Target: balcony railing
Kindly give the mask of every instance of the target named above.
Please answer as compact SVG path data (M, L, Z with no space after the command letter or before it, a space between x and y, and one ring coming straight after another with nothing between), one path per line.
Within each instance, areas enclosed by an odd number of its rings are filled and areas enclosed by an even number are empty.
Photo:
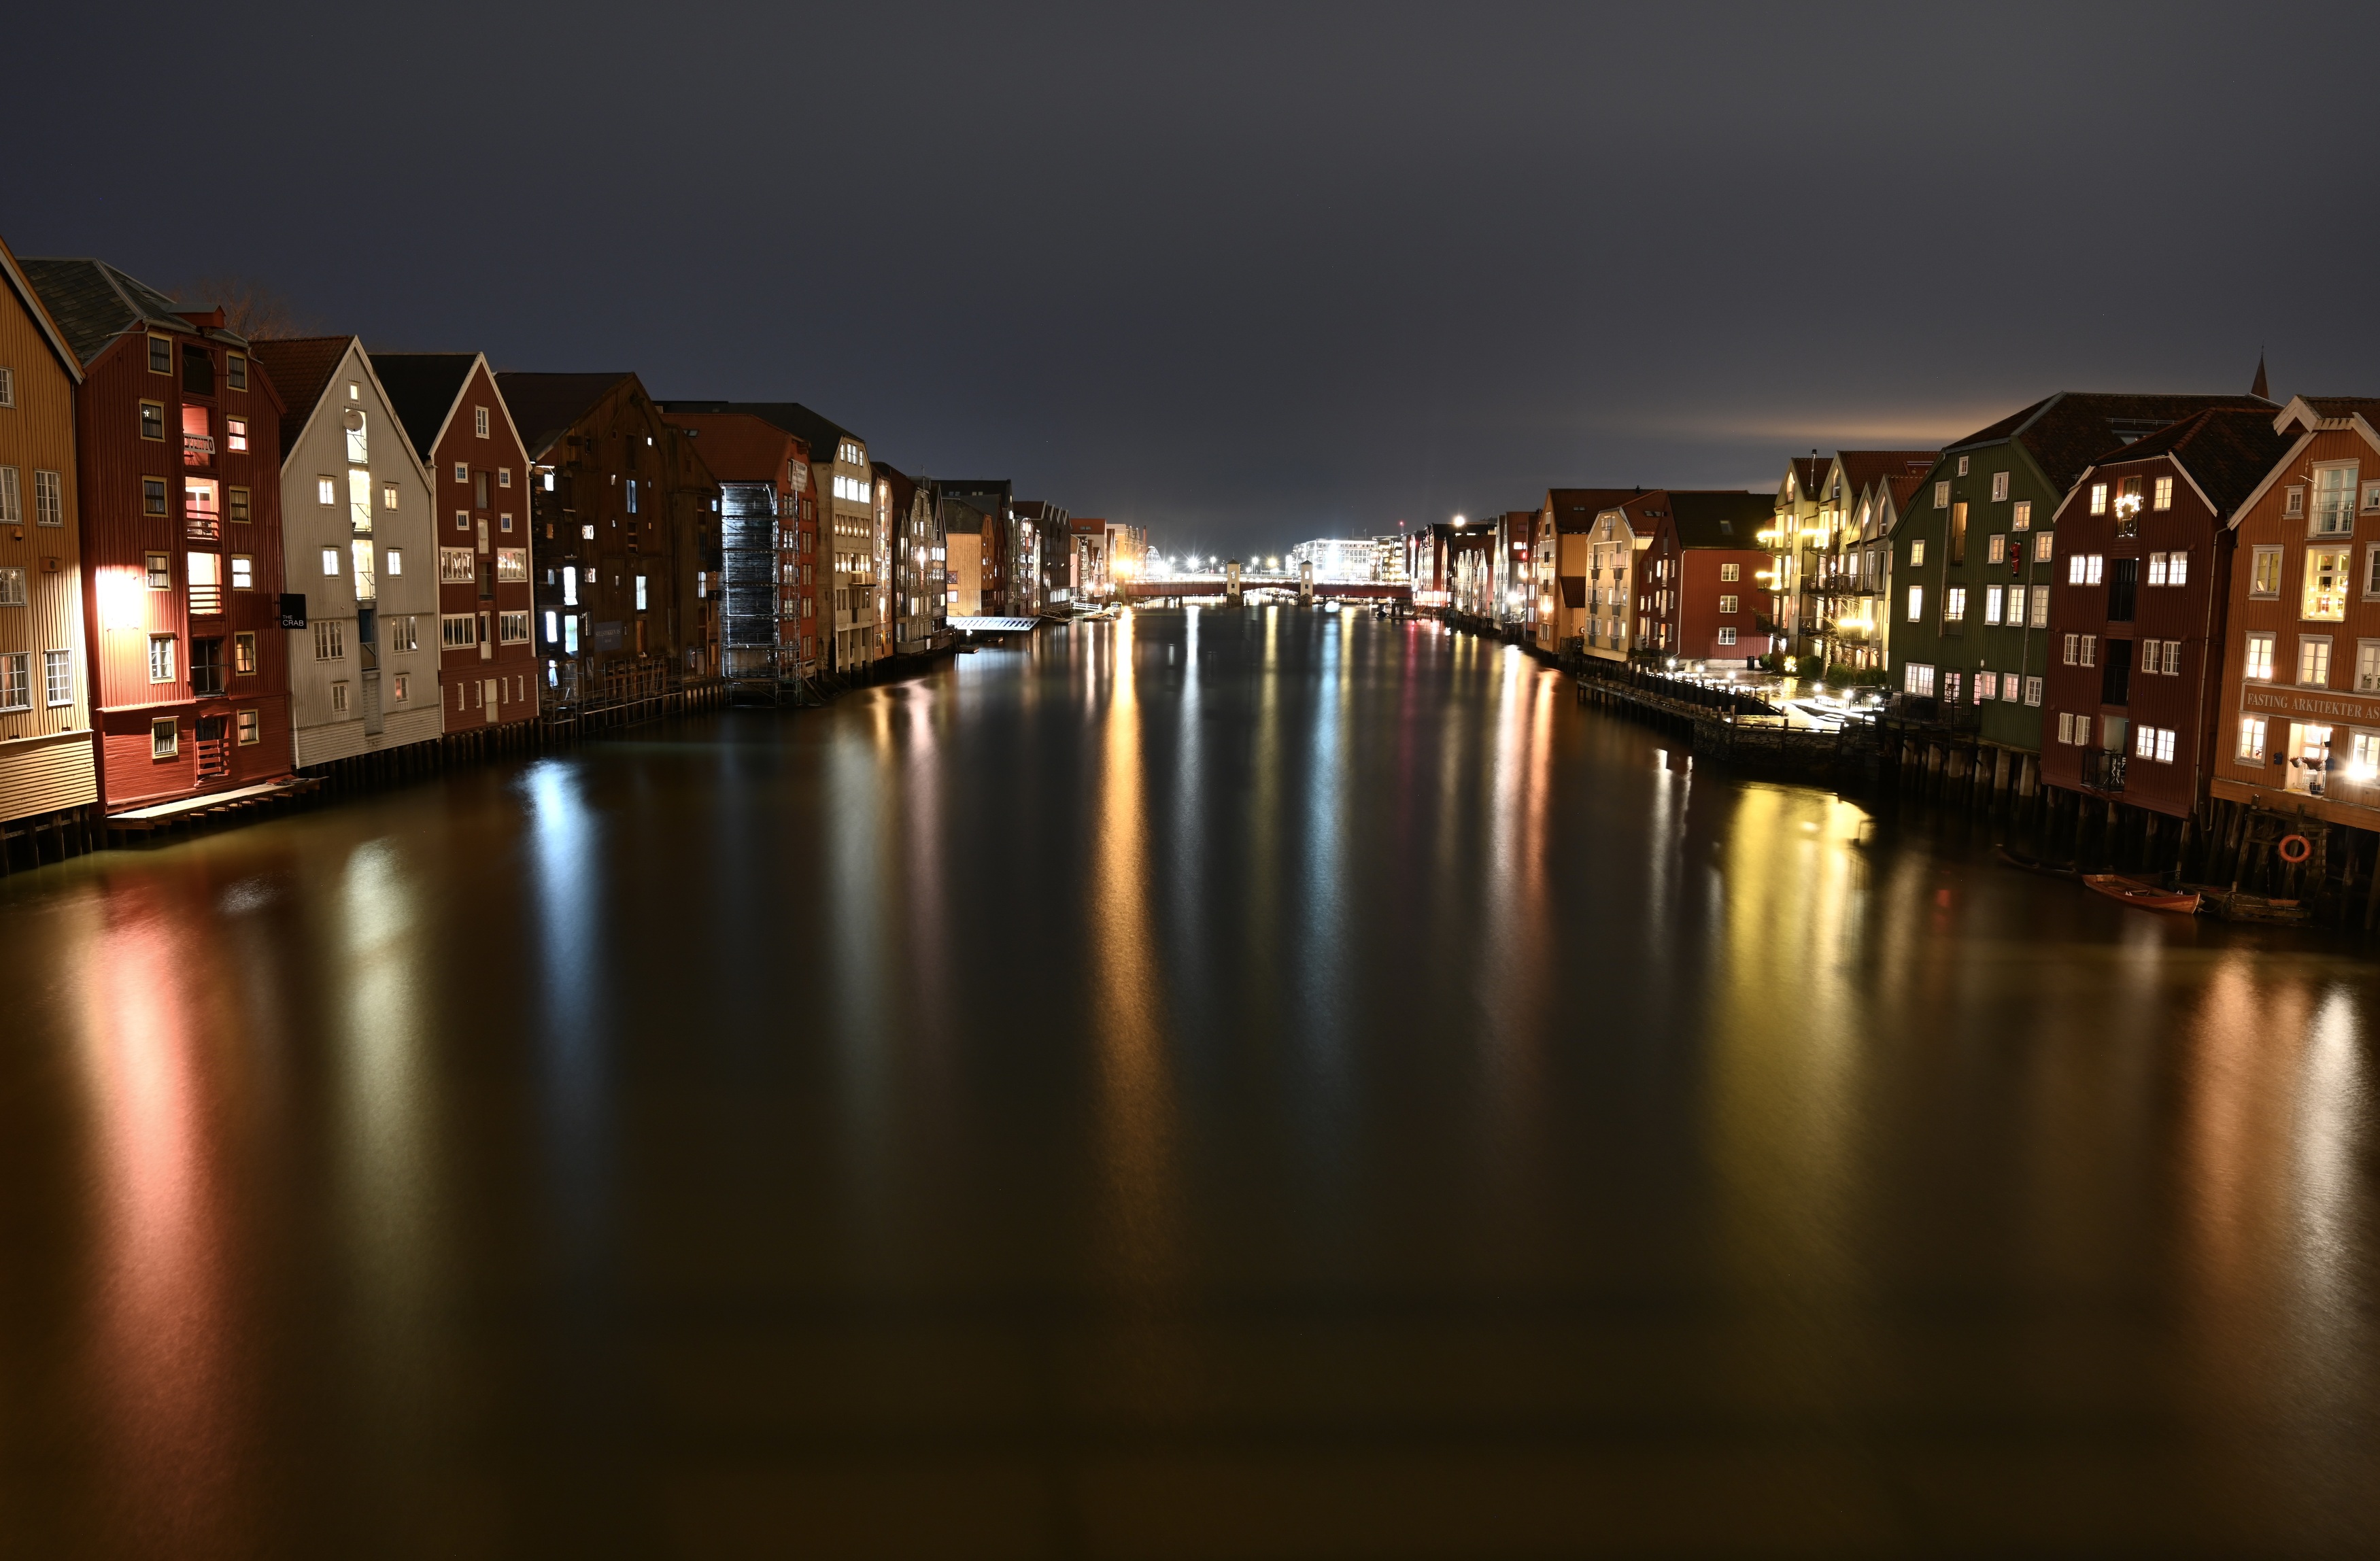
M219 585L195 584L188 586L188 611L194 616L220 615L223 611L223 589Z
M2095 750L2084 752L2081 761L2081 783L2086 788L2105 793L2121 793L2125 788L2127 755L2120 751Z
M212 464L215 452L215 442L212 436L186 432L181 436L186 465L201 466Z
M211 511L187 511L185 516L185 538L191 541L217 542L221 540L221 521L218 513Z

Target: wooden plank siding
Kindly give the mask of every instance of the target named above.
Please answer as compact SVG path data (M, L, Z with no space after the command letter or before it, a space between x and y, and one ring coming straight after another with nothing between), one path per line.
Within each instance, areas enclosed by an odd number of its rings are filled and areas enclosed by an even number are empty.
M29 676L27 708L0 710L0 821L87 806L96 801L78 527L80 489L75 454L76 375L35 312L41 308L11 260L6 260L6 283L0 285L0 368L7 370L12 405L0 406L0 467L16 509L0 526L0 567L23 571L27 605L0 607L0 656L23 655ZM45 654L67 651L71 672L70 698L63 705L50 704L45 676ZM54 474L60 491L56 525L42 525L38 490L44 474Z
M279 778L291 773L286 660L277 609L283 569L279 420L284 409L261 364L248 362L249 388L233 390L226 377L232 354L246 357L245 345L220 329L169 332L152 324L117 336L87 364L79 406L84 587L101 748L101 800L110 812ZM226 642L225 688L221 696L194 696L191 682L193 633ZM184 483L203 476L222 485L220 541L193 537ZM220 562L222 611L193 615L189 574L192 554L212 554ZM220 773L199 774L200 720L225 720L227 750ZM181 440L186 408L203 417L214 449L200 464L186 464ZM212 394L184 391L184 353L204 351L212 366ZM151 636L172 635L176 646L173 677L152 682L149 671ZM176 721L176 751L168 757L151 756L150 723L164 718ZM242 635L255 635L255 671L230 672L230 645ZM170 342L172 372L152 371L149 344L152 333ZM143 435L142 403L162 404L164 439ZM166 589L152 588L145 575L150 552L167 556ZM164 482L166 514L148 514L143 484ZM250 589L232 588L232 556L249 559ZM228 449L229 419L245 422L246 451ZM256 712L256 741L239 742L240 712ZM249 519L237 522L231 493L244 493Z
M441 650L439 677L445 731L454 732L535 719L539 707L534 581L538 563L533 529L530 463L485 362L473 366L431 461L441 548L472 548L475 580L440 583L440 614L485 614L485 634L477 647ZM505 613L529 614L529 636L508 644L500 633ZM503 550L520 550L526 562L522 579L503 579ZM488 433L480 436L479 413L485 411Z

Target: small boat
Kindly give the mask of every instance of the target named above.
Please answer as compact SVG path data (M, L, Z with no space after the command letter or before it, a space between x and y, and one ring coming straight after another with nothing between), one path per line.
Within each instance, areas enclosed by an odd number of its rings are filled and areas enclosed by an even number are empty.
M2007 865L2024 870L2058 877L2071 878L2077 876L2075 869L2058 866L2017 852L2003 843L1996 846L1996 852L2000 860Z
M2120 876L2107 874L2084 874L2081 880L2090 889L2137 908L2183 914L2196 914L2203 896L2197 891L2168 889Z

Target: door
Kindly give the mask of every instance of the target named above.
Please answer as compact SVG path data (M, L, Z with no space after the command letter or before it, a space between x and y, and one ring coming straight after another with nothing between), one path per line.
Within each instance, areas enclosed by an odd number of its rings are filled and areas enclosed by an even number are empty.
M2287 774L2287 791L2313 796L2323 796L2329 758L2332 731L2331 726L2308 723L2291 723Z
M228 737L228 717L201 715L197 721L198 746L197 762L197 779L201 783L228 777L231 768Z

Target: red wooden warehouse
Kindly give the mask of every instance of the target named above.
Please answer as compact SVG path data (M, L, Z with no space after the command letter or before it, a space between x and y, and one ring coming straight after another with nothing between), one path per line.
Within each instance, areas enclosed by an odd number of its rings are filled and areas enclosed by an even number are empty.
M103 262L85 258L26 260L24 270L85 368L77 405L84 594L103 806L110 815L281 781L293 771L284 634L281 628L280 400L242 337L225 328L221 309L188 309Z
M530 471L526 449L483 356L476 353L373 353L370 361L409 440L429 468L432 484L439 575L439 680L444 733L472 732L534 720L539 712L537 625L532 597L538 539L531 536Z
M2270 409L2206 410L2109 453L2085 471L2054 514L2057 559L2050 594L2040 771L2045 784L2111 799L2178 818L2189 817L2204 798L2216 766L2225 627L2233 538L2229 518L2289 449ZM2019 625L2037 621L2010 561L2007 587L1989 586L1981 605L1985 624ZM1977 699L1994 696L1979 684Z

